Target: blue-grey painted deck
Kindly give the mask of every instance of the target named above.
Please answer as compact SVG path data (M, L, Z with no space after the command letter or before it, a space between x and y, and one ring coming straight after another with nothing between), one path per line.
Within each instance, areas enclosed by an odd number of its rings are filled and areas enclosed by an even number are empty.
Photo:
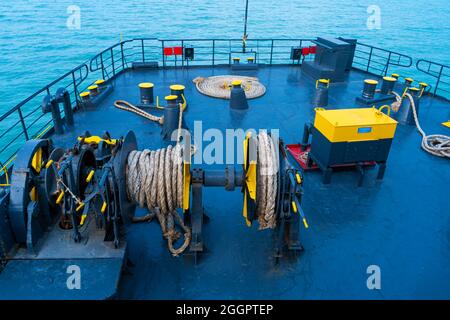
M127 230L130 260L135 264L131 275L123 275L117 295L121 298L146 299L197 299L201 298L270 299L341 298L363 299L450 298L450 170L449 161L429 155L420 149L421 138L415 128L399 125L390 154L384 181L375 181L376 170L369 170L363 187L357 188L357 173L353 171L334 173L331 185L322 185L320 172L308 172L305 176L304 208L310 227L307 231L301 226L301 239L305 249L296 261L284 261L277 267L273 267L271 231L257 231L257 227L247 228L241 215L242 196L239 190L228 192L221 188L204 188L204 206L211 220L205 227L205 242L208 252L197 267L184 258L171 258L156 222L132 225ZM293 66L276 66L268 68L262 68L255 74L267 88L266 96L250 101L250 108L245 115L237 117L230 113L227 101L204 96L197 92L192 81L195 77L230 74L227 67L129 71L114 79L115 90L97 110L76 113L77 135L88 129L93 134L100 134L106 129L115 137L123 135L130 129L136 132L139 148L156 148L161 146L158 125L135 115L115 109L112 105L114 100L123 99L137 103L139 96L137 84L146 81L155 83L155 95L162 97L169 93L168 86L175 83L185 84L189 106L184 118L191 129L195 120L203 120L203 128L257 128L278 128L285 143L299 143L304 122L311 121L313 116L311 100L315 84L301 76L300 68ZM450 118L450 103L425 97L421 102L420 121L427 133L450 133L440 123ZM355 106L354 99L360 92L365 74L353 70L347 83L331 85L329 108L347 108ZM366 286L366 268L373 264L380 266L382 275L381 290L369 291ZM74 133L54 138L55 144L73 144Z

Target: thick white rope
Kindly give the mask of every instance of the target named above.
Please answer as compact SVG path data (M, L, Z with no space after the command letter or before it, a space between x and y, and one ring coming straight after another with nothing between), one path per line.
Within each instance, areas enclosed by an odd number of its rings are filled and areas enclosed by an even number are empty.
M177 212L177 208L181 208L183 201L183 177L182 146L178 144L174 147L170 146L155 151L147 150L130 152L127 161L127 192L130 200L134 201L141 207L147 207L158 219L164 236L168 241L169 250L174 256L178 256L186 249L190 242L191 236L191 232ZM179 225L184 233L184 242L181 247L175 249L172 244L180 237L180 233L175 229L175 223Z
M415 104L413 97L408 92L404 95L409 99L413 112L416 127L419 132L422 136L421 147L427 152L431 154L436 156L450 158L450 137L445 135L435 134L431 135L427 135L421 127L419 121Z
M159 117L146 112L139 108L126 101L122 100L118 100L114 102L114 106L119 109L131 112L141 116L149 120L157 122L162 125L164 121L164 117Z
M233 80L242 80L242 86L245 92L247 99L251 99L259 97L265 94L266 90L265 86L259 82L258 78L252 77L241 76L233 75L223 75L221 76L215 76L206 78L200 77L195 78L193 81L196 85L197 90L201 93L205 95L217 98L226 99L230 99L231 85Z
M276 146L272 138L268 135L266 131L261 131L256 138L257 144L257 202L256 213L258 217L259 229L275 228L276 222L275 205L276 201L278 177L278 159Z

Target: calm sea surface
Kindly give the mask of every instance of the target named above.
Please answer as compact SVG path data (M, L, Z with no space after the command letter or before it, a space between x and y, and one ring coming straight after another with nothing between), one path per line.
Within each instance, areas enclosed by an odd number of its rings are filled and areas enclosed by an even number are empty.
M0 4L0 114L4 112L46 84L94 55L103 49L119 41L121 33L126 40L135 37L197 38L228 37L240 38L242 34L245 0L175 0L108 1L64 0L43 1L39 0L3 0ZM416 58L425 58L449 64L450 36L450 12L448 0L440 0L421 2L382 0L359 1L353 0L326 1L322 0L282 1L250 0L248 33L250 38L262 38L279 37L283 38L312 37L323 35L353 37L364 42L408 54ZM72 31L65 25L69 15L66 10L72 5L81 7L81 29ZM368 16L367 9L370 5L378 5L381 11L381 29L369 30L366 24Z

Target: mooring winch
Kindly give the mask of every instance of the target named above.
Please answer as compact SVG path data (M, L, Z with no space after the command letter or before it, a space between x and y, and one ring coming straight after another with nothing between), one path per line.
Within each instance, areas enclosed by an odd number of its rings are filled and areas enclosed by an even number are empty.
M104 241L114 241L115 247L119 246L120 236L119 227L121 223L120 214L125 208L120 207L120 182L125 180L120 176L126 174L120 168L120 161L124 161L123 152L129 152L130 142L118 139L111 139L107 133L102 137L92 137L88 132L85 136L79 137L74 147L66 151L60 148L55 148L49 140L31 140L27 142L18 154L19 157L14 166L11 179L11 190L9 216L16 241L25 244L30 252L37 252L36 246L39 239L54 225L58 222L60 228L72 230L72 237L75 242L80 242L82 238L80 230L91 218L95 219L97 227L105 230Z
M150 210L151 214L143 220L149 220L156 216L160 222L163 234L167 238L169 249L173 255L178 255L189 247L189 252L195 256L204 251L202 231L205 215L203 207L202 188L222 186L229 192L240 186L244 196L243 215L247 225L251 226L253 221L258 221L260 229L276 229L278 233L276 249L276 257L281 256L282 249L286 246L290 251L302 250L298 237L299 217L308 228L301 206L302 174L290 165L286 158L283 143L278 141L264 131L255 136L248 134L244 142L244 164L242 169L229 165L223 170L214 170L190 167L192 152L190 146L182 144L156 150L131 151L129 155L126 168L127 180L128 200ZM182 233L176 230L175 225L179 226L184 234L183 244L177 250L172 246ZM184 219L178 214L177 209L184 211ZM126 137L135 135L130 131Z
M274 229L277 235L275 257L280 258L284 247L291 251L302 250L299 240L299 219L308 227L301 205L303 174L291 166L286 157L283 142L263 131L256 135L248 134L244 141L244 162L242 169L229 165L223 170L212 170L200 168L191 168L191 159L194 148L187 144L181 143L156 150L138 151L135 134L131 131L123 139L112 139L107 132L101 137L91 135L87 132L78 138L74 147L65 151L52 145L50 140L28 141L19 153L20 157L12 173L10 216L12 226L17 242L26 244L30 252L36 252L38 241L54 224L72 233L73 242L81 242L87 238L85 225L94 220L97 229L104 229L104 241L113 241L118 248L122 235L121 230L123 225L132 222L149 221L156 216L168 243L169 250L175 257L189 248L189 252L195 256L204 251L203 236L203 224L205 216L201 188L223 186L228 192L240 187L243 194L243 215L248 226L257 221L260 229ZM136 205L149 208L150 213L142 217L135 217ZM175 243L182 237L184 241L177 249Z

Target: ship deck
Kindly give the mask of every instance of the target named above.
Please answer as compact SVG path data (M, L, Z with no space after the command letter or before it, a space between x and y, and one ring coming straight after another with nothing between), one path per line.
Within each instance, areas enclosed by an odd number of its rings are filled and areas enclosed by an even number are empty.
M256 225L248 229L242 216L242 195L239 189L229 193L222 188L203 188L203 203L210 220L204 227L204 240L207 252L196 265L185 257L174 258L170 255L157 222L134 224L127 227L128 257L134 265L130 274L123 275L119 287L118 297L126 299L407 299L450 299L450 211L448 206L450 173L448 160L429 155L420 148L421 137L414 126L398 125L388 161L385 177L382 181L375 180L376 168L367 171L363 186L357 187L358 173L352 170L334 173L330 185L323 185L321 171L305 172L303 205L309 224L309 229L301 228L301 240L305 250L295 259L284 259L276 266L272 257L272 240L270 231L258 231ZM281 66L262 67L257 71L239 71L240 75L256 76L267 88L266 95L249 101L250 109L239 116L229 111L228 101L204 96L197 91L192 80L197 77L231 74L229 67L208 67L129 70L112 79L114 90L96 109L75 113L76 131L52 137L56 145L72 146L76 136L87 130L98 135L107 129L113 137L124 136L129 129L136 133L139 149L148 148L154 149L162 146L159 125L133 114L113 108L113 102L118 99L137 102L139 98L138 82L151 82L155 84L155 95L162 97L169 93L169 85L179 83L186 86L185 94L189 105L184 115L187 126L192 130L196 121L201 119L203 129L216 128L223 131L228 128L279 129L281 138L288 144L300 142L304 123L313 120L314 112L311 102L314 89L313 81L302 77L299 66ZM426 132L448 134L448 129L440 125L450 117L450 106L448 102L436 98L424 97L420 105L420 122ZM353 70L345 83L331 84L329 108L356 108L355 97L360 95L362 80L370 76L362 72ZM381 290L368 290L366 283L368 276L367 267L371 265L378 265L381 269ZM138 209L137 215L145 213L144 209Z

